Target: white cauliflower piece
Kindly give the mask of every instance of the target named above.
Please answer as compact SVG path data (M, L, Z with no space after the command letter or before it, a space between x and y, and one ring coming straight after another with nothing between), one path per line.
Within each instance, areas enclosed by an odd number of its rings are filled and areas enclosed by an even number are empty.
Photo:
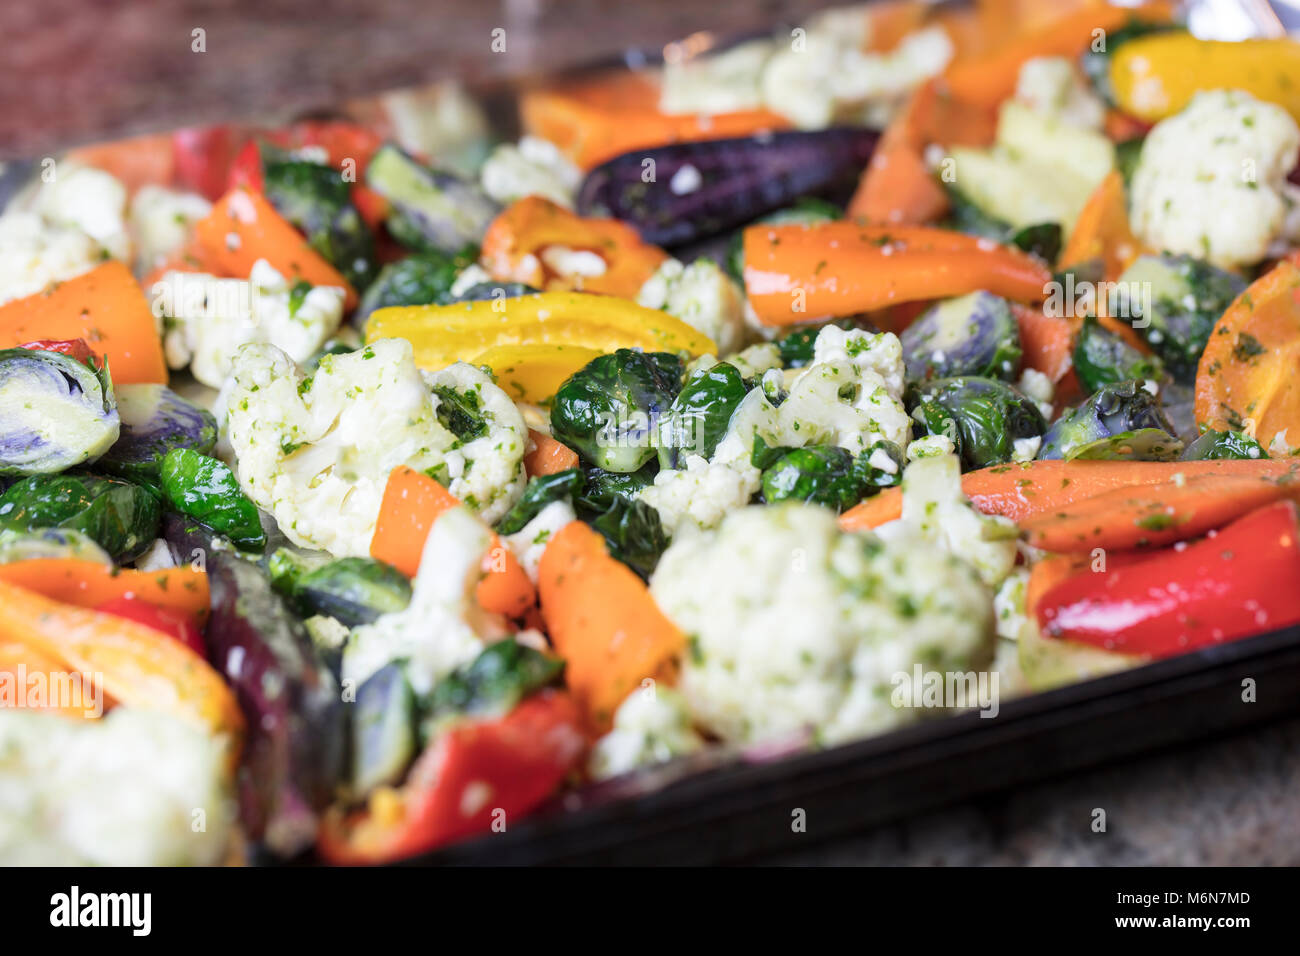
M615 712L612 729L594 744L589 760L589 769L594 779L607 779L631 771L639 767L661 763L696 752L704 746L704 741L693 728L690 713L683 697L675 689L653 685L639 688L631 693Z
M482 563L491 541L489 529L462 507L440 515L426 539L409 606L400 611L382 615L372 623L355 628L343 654L342 678L358 688L368 677L392 661L406 661L405 673L415 693L424 694L454 670L473 661L488 644L508 634L504 619L483 610L475 598L475 588L482 575Z
M357 352L323 357L315 376L306 380L291 358L275 346L259 343L244 345L236 352L227 399L228 435L240 484L254 502L273 514L285 534L297 545L325 550L337 555L367 556L386 481L393 468L404 464L422 472L444 464L444 454L455 444L455 436L438 421L430 391L413 360L410 343L399 339L382 339Z
M861 330L844 330L829 325L820 332L814 345L814 361L791 383L789 395L779 410L784 433L794 432L803 439L793 443L802 445L827 440L857 455L879 440L889 440L905 451L911 435L911 421L902 402L905 375L901 344L893 333L872 334Z
M488 158L481 171L480 178L483 189L491 198L505 205L531 195L541 196L569 209L573 208L574 196L582 178L582 171L560 152L554 144L540 137L524 136L517 145L505 144L498 146Z
M663 68L659 106L663 112L671 114L714 114L754 110L762 106L760 79L765 65L775 49L775 44L768 40L758 39L722 52L695 57L670 56Z
M443 455L449 491L487 523L494 523L505 515L522 494L527 482L523 459L530 441L523 417L516 405L481 369L466 362L458 362L441 370L425 374L425 379L434 390L434 409L438 409L446 399L444 392L449 389L471 403L484 422L485 430L479 437L457 442Z
M78 227L56 225L45 222L40 216L30 212L12 211L0 217L0 303L36 294L54 283L69 279L89 271L104 262L109 255L101 244Z
M745 339L744 300L739 287L714 261L700 258L688 266L674 258L663 263L643 285L636 300L640 305L667 312L712 339L723 354L740 348Z
M1035 111L1055 116L1070 125L1096 131L1101 130L1105 122L1106 104L1094 94L1072 62L1065 57L1033 57L1023 64L1018 75L1015 98Z
M995 589L1009 575L1016 562L1018 530L1014 522L999 516L984 515L971 504L962 491L960 476L960 461L952 449L952 443L945 436L932 436L947 447L942 452L915 456L905 468L902 481L903 499L901 519L877 530L880 535L890 540L900 536L917 536L937 543L972 566L986 585ZM939 452L943 445L936 445L934 451Z
M830 744L889 729L915 718L918 712L891 705L891 681L920 662L935 670L967 670L991 657L993 628L991 596L968 566L924 539L893 547L871 535L840 532L834 512L817 506L788 503L743 509L727 516L718 530L679 538L665 553L651 581L651 592L661 608L690 638L679 685L698 724L727 743L747 743L810 729L820 742Z
M768 371L782 369L783 363L779 347L773 342L761 342L747 347L740 351L726 357L725 361L737 368L743 378L748 380L761 377Z
M656 509L663 525L672 535L686 527L711 528L719 524L729 512L747 505L760 486L761 472L744 461L726 462L708 460L698 455L687 455L682 469L664 469L657 473L653 484L641 490L637 496Z
M1197 94L1183 111L1158 123L1146 137L1132 181L1132 216L1134 232L1151 248L1192 255L1227 269L1253 264L1264 258L1283 231L1288 208L1283 186L1300 153L1300 126L1283 108L1235 90L1215 90Z
M154 313L164 320L164 351L169 367L178 369L188 366L197 381L219 389L230 373L236 351L242 344L270 343L286 353L296 363L303 363L318 352L342 324L345 296L342 287L310 286L304 295L264 259L258 259L248 280L224 279L204 274L168 272L152 287Z
M492 282L493 278L486 270L476 263L472 263L467 266L457 275L449 289L450 296L458 297L463 295L476 285Z
M804 129L822 128L841 117L884 119L911 90L946 67L954 52L950 37L941 27L931 27L909 34L892 52L865 53L851 33L810 28L802 46L792 43L789 48L777 51L768 61L761 78L764 105Z
M559 531L577 518L573 507L568 500L550 502L538 514L516 533L503 536L504 541L514 554L531 580L537 584L540 560L550 542Z
M55 168L53 180L43 184L34 196L31 209L53 225L76 227L90 236L110 253L113 258L126 261L131 258L131 242L126 223L127 191L125 186L110 174L100 169L73 163L62 163Z
M194 223L209 213L211 205L206 198L196 193L177 191L154 185L145 185L138 190L130 201L128 223L136 244L136 263L141 272L146 272L158 266L185 243L190 236Z
M236 815L227 768L227 742L187 723L153 712L118 706L99 721L78 721L36 711L0 709L0 859L11 865L177 866L218 864L227 852ZM195 812L202 810L205 827L194 828Z

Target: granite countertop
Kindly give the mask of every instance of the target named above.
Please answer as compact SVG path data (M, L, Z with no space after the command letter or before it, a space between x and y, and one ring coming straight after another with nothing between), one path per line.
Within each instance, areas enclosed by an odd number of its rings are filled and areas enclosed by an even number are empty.
M288 0L120 0L45 0L0 5L0 157L37 155L77 143L198 124L329 106L344 99L453 76L475 82L517 77L616 54L630 44L653 47L704 28L729 33L800 18L825 0L763 0L754 3L700 4L694 0L631 3L614 0L388 0L292 2ZM1300 864L1300 718L1228 737L921 816L865 835L770 858L769 862L791 864ZM506 29L507 53L491 54L489 39L496 28ZM1108 832L1099 835L1089 826L1096 806L1107 810ZM203 30L203 52L195 52L195 30Z

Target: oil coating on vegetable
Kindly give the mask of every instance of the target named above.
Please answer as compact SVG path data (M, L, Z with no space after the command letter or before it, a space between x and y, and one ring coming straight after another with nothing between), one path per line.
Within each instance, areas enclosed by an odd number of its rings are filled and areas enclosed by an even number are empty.
M73 474L31 476L12 485L0 497L0 529L28 531L50 528L68 529L84 533L102 547L116 560L125 562L133 559L143 552L157 536L160 519L160 505L151 492L140 485L120 479L77 473Z
M162 463L160 481L165 499L172 508L199 521L228 538L238 547L245 550L261 550L267 544L257 506L243 493L233 472L223 462L187 448L175 448L167 454Z
M710 458L725 434L731 418L747 391L740 373L733 365L722 362L705 369L700 369L689 375L660 424L658 435L658 455L661 468L679 468L688 454Z

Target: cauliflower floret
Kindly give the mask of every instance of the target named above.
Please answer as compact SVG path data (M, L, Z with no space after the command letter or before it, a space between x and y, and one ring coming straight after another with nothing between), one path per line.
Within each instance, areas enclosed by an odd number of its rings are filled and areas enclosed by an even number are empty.
M889 440L905 451L911 435L911 421L902 402L905 372L901 344L893 333L872 334L861 330L845 330L829 325L819 333L814 345L814 361L791 382L789 395L779 410L784 432L800 434L802 439L791 443L800 445L818 442L819 436L857 455L879 440Z
M139 189L131 199L129 210L129 224L136 241L136 261L141 272L146 272L158 266L172 253L183 245L189 237L194 223L209 213L211 205L204 197L196 193L177 191L154 185L145 185Z
M745 333L743 296L735 283L711 260L699 259L688 266L674 258L663 263L641 288L637 300L640 305L665 311L712 339L723 354L736 350L743 344Z
M944 436L918 440L909 451L910 462L904 470L902 514L901 518L877 529L878 534L890 541L900 537L919 537L936 542L971 565L986 585L994 589L1010 574L1017 557L1017 528L1014 522L999 516L984 515L975 509L963 493L960 478L960 462L949 439ZM917 445L935 443L928 454L911 455Z
M760 79L764 66L776 47L771 41L761 39L745 43L723 52L697 57L670 56L663 69L659 106L663 112L671 114L715 114L754 110L761 107Z
M1015 98L1035 111L1054 116L1071 125L1090 130L1101 130L1104 125L1106 106L1091 90L1070 60L1063 57L1034 57L1023 64L1018 75Z
M324 356L314 377L304 378L290 357L274 346L259 343L244 345L236 352L227 400L228 432L240 484L253 501L274 515L281 529L297 545L325 550L337 555L367 556L388 474L400 464L422 471L444 465L444 454L455 444L455 436L438 421L430 392L414 362L410 343L399 339L382 339L355 353Z
M954 52L951 40L943 28L933 27L914 32L903 39L894 50L884 53L865 53L850 32L810 27L802 47L793 43L770 57L761 78L764 105L805 129L823 128L839 117L884 121L911 89L945 69Z
M885 730L915 718L916 710L894 708L889 698L893 677L920 662L936 670L964 670L988 660L992 650L992 599L969 566L922 539L892 547L871 535L840 532L834 512L815 506L786 502L777 506L746 508L729 515L718 530L680 538L666 551L651 581L651 592L661 608L690 638L679 685L698 724L728 743L747 743L810 728L821 742L833 743Z
M761 477L759 470L742 461L731 462L709 461L699 455L687 455L682 469L663 469L655 476L654 484L641 490L638 497L656 509L665 528L675 534L685 527L713 528L730 512L747 504L760 487Z
M540 561L545 550L557 532L577 518L571 502L565 500L549 502L536 516L517 532L504 537L504 541L514 554L531 580L537 584Z
M392 136L401 148L417 155L436 156L440 167L463 176L474 176L488 152L490 130L487 116L479 102L458 82L450 81L389 92L380 98L383 111L392 129Z
M466 362L458 362L439 371L426 374L425 379L435 392L434 408L439 408L450 390L470 402L483 420L484 428L478 437L459 441L445 453L444 459L450 492L487 522L494 523L502 517L522 494L527 482L523 460L529 441L522 414L512 400L481 369Z
M589 761L589 768L593 779L605 779L629 772L639 767L661 763L696 752L704 746L703 738L693 729L690 713L682 696L671 688L650 685L633 691L615 711L612 730L595 742Z
M292 286L269 262L260 258L253 266L249 280L223 279L204 274L168 272L153 286L153 311L165 321L164 350L169 367L177 369L189 366L198 382L219 389L230 373L236 350L247 343L270 343L286 353L296 363L302 363L316 354L339 328L343 317L344 289L324 286Z
M0 709L0 859L11 865L79 865L142 866L211 865L221 862L229 846L235 814L227 766L227 742L189 724L161 714L119 706L100 720L71 720L35 711ZM194 827L196 810L202 810L204 827Z
M760 342L728 356L725 360L737 368L743 378L747 380L759 378L769 371L782 369L783 364L780 349L775 342Z
M0 216L0 303L41 292L52 283L67 280L95 268L108 257L108 253L99 242L75 226L60 226L47 223L36 213L15 211Z
M464 508L456 508L439 517L425 541L418 574L414 580L411 601L405 609L380 616L375 622L355 628L343 654L342 677L355 688L391 661L406 661L406 675L414 691L423 695L455 669L473 661L486 645L507 635L504 619L483 610L474 595L480 577L483 558L491 543L490 531Z
M493 199L503 204L508 204L531 195L542 196L566 208L573 208L574 195L582 179L582 171L565 157L553 143L538 137L524 136L517 145L503 144L498 146L488 158L481 171L481 184L485 192Z
M1271 244L1282 233L1288 206L1284 192L1285 179L1300 155L1300 126L1281 106L1261 102L1239 90L1218 90L1198 93L1183 111L1158 123L1146 137L1132 181L1132 217L1135 234L1150 248L1192 255L1227 269L1256 263L1267 255Z
M127 191L125 186L109 173L92 167L71 163L62 163L55 168L53 180L42 185L33 197L32 210L54 225L78 228L94 239L115 258L129 261L131 254L131 242L126 226Z

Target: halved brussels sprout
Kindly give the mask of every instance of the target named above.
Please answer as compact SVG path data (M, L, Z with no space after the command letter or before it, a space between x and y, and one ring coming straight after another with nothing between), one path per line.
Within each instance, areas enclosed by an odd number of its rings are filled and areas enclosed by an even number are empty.
M103 471L133 479L158 479L165 456L174 448L188 448L203 454L211 452L217 440L217 422L209 412L185 400L165 386L152 384L120 385L117 390L117 406L122 428L118 440L98 462Z
M389 231L400 242L414 249L455 253L469 243L480 243L490 222L501 209L477 185L456 175L424 165L393 144L384 144L372 157L366 171L367 184L391 203L392 211L386 222Z
M358 328L363 327L366 318L377 309L394 306L447 304L453 300L450 291L457 277L465 267L475 262L479 251L477 245L469 244L455 254L431 251L416 254L384 266L373 283L367 289L350 321Z
M924 427L928 434L941 434L953 441L965 468L974 469L1012 461L1016 440L1041 436L1046 427L1043 416L1034 402L1003 381L986 377L966 376L941 379L909 387L905 400L913 419Z
M1022 354L1018 325L1009 305L1004 299L985 291L976 292L943 301L930 308L900 334L908 378L915 381L964 375L1009 379L1014 376Z
M399 783L417 752L418 742L416 723L417 699L406 677L402 663L394 662L386 665L368 677L358 689L351 729L352 748L351 795L355 798L363 797L378 786Z
M1101 325L1095 316L1088 315L1082 324L1073 354L1073 365L1080 382L1090 393L1107 384L1133 380L1146 380L1159 381L1163 376L1163 367L1158 357L1151 355L1144 355L1117 334Z
M820 504L841 512L857 503L864 495L864 482L855 469L853 456L843 448L831 445L814 445L789 450L762 473L762 489L764 500L770 503L789 500Z
M1187 445L1181 457L1183 461L1226 459L1266 459L1270 457L1267 451L1251 436L1243 432L1210 430L1204 433Z
M553 502L574 498L581 494L585 484L583 472L574 467L547 475L537 475L530 478L523 495L498 523L496 529L498 533L507 535L519 532L545 508Z
M143 553L157 536L161 514L159 502L149 490L130 481L85 474L34 475L17 482L0 495L0 530L35 531L43 529L67 529L83 533L103 548L116 561L128 561Z
M94 461L104 454L118 439L121 427L112 384L106 367L93 368L68 354L40 349L14 348L0 350L0 476L27 476L58 473Z
M725 435L731 418L747 391L740 372L732 365L721 362L706 369L700 369L690 375L674 399L666 416L661 420L658 435L658 455L661 468L679 468L687 455L698 455L709 459Z
M1145 255L1138 258L1118 279L1109 304L1109 313L1131 324L1161 359L1176 381L1192 384L1198 363L1215 323L1231 303L1246 288L1247 282L1238 276L1186 255L1172 256Z
M240 549L258 551L265 548L266 538L258 508L243 492L231 469L219 460L186 448L173 448L162 461L160 480L163 495L173 509L191 517L228 538Z
M1053 424L1044 438L1038 457L1042 459L1113 459L1162 461L1175 459L1184 447L1156 398L1136 380L1104 386L1081 405L1067 412Z
M96 542L83 532L67 528L45 528L34 531L18 531L10 529L0 531L0 564L36 559L71 559L97 561L111 566L112 558Z
M304 617L320 614L334 618L349 628L372 623L381 615L401 611L409 605L412 591L410 582L402 572L383 562L363 557L345 557L289 575L280 574L272 579L277 590L286 595Z
M553 437L577 451L583 458L610 472L635 472L655 455L655 435L659 421L668 411L681 386L684 365L673 353L621 349L594 359L560 385L551 408L551 422Z

